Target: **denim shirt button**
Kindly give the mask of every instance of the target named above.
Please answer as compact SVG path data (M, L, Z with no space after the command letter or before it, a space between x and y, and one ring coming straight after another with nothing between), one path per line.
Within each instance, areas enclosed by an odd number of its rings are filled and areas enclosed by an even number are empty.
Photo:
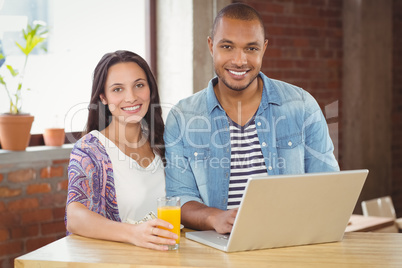
M265 147L267 145L266 142L262 142L262 146Z
M261 122L257 122L257 126L261 126Z
M269 165L268 170L272 170L272 166L270 166Z
M197 157L198 156L198 152L194 152L194 156Z
M290 140L288 143L288 146L292 146L292 142Z

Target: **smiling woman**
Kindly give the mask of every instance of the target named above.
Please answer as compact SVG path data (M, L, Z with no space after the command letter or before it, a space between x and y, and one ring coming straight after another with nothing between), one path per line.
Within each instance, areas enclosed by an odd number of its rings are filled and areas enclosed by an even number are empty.
M176 234L169 231L173 228L171 224L160 219L155 219L135 225L127 224L132 221L139 221L151 212L156 212L156 198L165 195L163 123L158 88L154 77L148 65L142 57L130 51L119 50L104 55L95 68L91 97L91 103L86 133L75 145L71 153L68 171L68 195L65 221L68 234L72 233L94 238L124 242L147 248L167 250L167 245L175 245Z
M129 48L145 58L150 58L147 54L146 36L147 0L117 0L112 2L107 0L45 0L41 1L27 0L14 1L10 0L3 0L3 5L0 11L0 39L3 51L9 63L18 66L23 60L23 55L10 49L14 45L9 42L20 34L20 29L26 26L27 21L41 20L45 21L49 29L49 36L47 44L47 53L34 54L28 63L25 76L26 86L31 89L23 98L24 111L36 116L32 128L31 134L43 133L44 129L56 127L65 128L66 132L81 132L84 128L87 115L88 101L91 90L92 71L95 63L106 52ZM0 105L1 109L8 106L6 93L0 90Z

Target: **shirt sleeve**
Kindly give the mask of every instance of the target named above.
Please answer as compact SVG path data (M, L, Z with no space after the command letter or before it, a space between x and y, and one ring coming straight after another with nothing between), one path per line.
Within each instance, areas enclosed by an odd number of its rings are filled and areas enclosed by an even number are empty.
M99 148L100 144L96 143L93 136L88 136L83 138L75 144L70 156L70 160L68 168L68 191L66 207L72 202L78 202L82 204L92 211L112 220L121 221L118 210L113 177L113 172L110 160L105 152ZM67 215L65 215L65 223L67 227Z
M328 126L325 118L316 100L307 92L305 92L305 104L306 112L303 127L305 138L305 173L324 172L339 171L339 166L334 154L334 148L333 143L329 134Z
M179 196L181 199L181 206L190 201L195 201L203 203L199 190L197 186L196 180L188 160L185 156L184 151L183 135L185 130L183 126L184 124L184 118L180 116L180 113L175 106L170 112L167 119L165 127L164 137L166 149L165 155L166 161L166 192L167 196Z
M68 170L68 192L67 205L72 202L78 202L82 204L88 208L93 211L95 202L92 200L96 199L94 189L94 183L96 186L97 182L93 179L99 178L98 173L95 162L88 153L84 150L78 147L74 147L71 154L70 159Z

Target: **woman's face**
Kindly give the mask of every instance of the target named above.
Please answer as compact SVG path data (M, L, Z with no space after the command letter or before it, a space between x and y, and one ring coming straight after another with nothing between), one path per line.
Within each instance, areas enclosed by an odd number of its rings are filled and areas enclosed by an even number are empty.
M106 80L104 91L105 93L100 95L101 100L104 105L108 105L108 107L113 116L113 120L119 120L116 122L127 123L136 123L140 122L147 112L150 102L150 90L146 75L143 69L137 64L133 62L122 62L114 65L109 68Z

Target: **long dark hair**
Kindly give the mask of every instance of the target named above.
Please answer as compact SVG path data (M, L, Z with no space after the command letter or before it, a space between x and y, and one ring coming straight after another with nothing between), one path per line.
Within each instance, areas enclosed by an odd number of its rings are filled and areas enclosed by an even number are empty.
M104 105L100 100L100 95L105 93L104 89L109 68L117 63L128 62L133 62L139 65L145 72L149 84L150 92L150 104L147 112L143 119L142 125L146 128L145 130L152 149L164 160L165 149L163 137L164 131L164 125L162 117L162 112L157 84L153 74L145 60L140 56L132 52L123 50L119 50L114 52L105 54L99 62L94 70L92 90L90 103L88 108L89 112L87 123L84 133L85 135L93 130L101 131L111 123L112 115L107 105Z

